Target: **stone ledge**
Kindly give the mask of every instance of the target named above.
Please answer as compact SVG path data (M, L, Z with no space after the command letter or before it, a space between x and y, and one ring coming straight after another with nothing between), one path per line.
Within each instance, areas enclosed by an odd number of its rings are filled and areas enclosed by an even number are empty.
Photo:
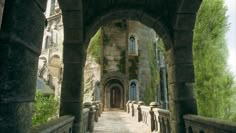
M57 118L59 119L52 120L44 124L37 126L32 129L31 128L31 133L50 133L55 131L59 131L61 129L59 128L64 128L65 126L70 124L71 126L69 127L73 128L72 127L73 122L74 118L75 117L66 115L64 116Z
M236 132L236 123L226 121L210 118L205 117L201 116L193 115L184 115L185 125L186 123L186 128L187 130L189 126L190 127L194 130L198 129L205 132L215 132L213 133L226 132L224 133L228 132L231 133Z

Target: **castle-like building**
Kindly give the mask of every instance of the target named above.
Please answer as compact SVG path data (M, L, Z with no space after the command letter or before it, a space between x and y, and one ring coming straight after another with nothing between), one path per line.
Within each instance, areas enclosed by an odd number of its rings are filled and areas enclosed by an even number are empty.
M154 30L151 29L136 21L116 20L102 26L99 30L99 35L100 41L96 42L90 41L89 47L92 45L99 45L93 51L99 50L99 59L98 63L95 58L88 50L87 55L86 63L84 67L84 101L98 100L102 100L106 110L113 107L122 109L125 105L125 101L154 100L166 104L167 100L167 97L161 97L159 93L165 93L167 96L167 88L164 55L160 49L160 41ZM60 91L62 79L63 67L63 27L61 11L56 0L49 0L45 14L47 19L47 27L45 28L43 40L42 51L39 59L38 72L38 76L44 80L54 91L54 96L60 96Z

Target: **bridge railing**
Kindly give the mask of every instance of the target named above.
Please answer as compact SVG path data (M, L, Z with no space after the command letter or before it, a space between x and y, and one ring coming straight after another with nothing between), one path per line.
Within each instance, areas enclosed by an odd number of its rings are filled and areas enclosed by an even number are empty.
M185 123L186 133L236 133L236 123L223 121L222 120L218 120L213 118L209 118L201 116L195 115L185 115L184 117Z
M74 116L65 115L58 118L50 121L44 124L34 127L31 129L31 133L71 133L73 132L73 128ZM85 133L89 132L93 132L94 126L94 122L97 122L99 117L101 116L102 110L100 109L101 105L100 102L96 102L90 103L91 102L87 102L85 103L84 104L83 112L82 114L81 127L80 132Z
M52 120L44 124L42 124L33 128L31 131L33 133L72 133L72 130L74 118L75 117L71 116L66 115L68 116L64 116L57 118L59 119Z
M145 106L143 101L137 102L133 101L129 101L126 105L127 111L130 115L132 117L138 122L142 122L149 127L150 131L150 132L163 133L171 133L170 118L170 112L167 110L158 108L158 104L155 102L151 102L149 106ZM196 115L184 115L184 119L185 123L186 133L236 133L236 123L223 121L212 118L208 118Z
M155 102L150 103L150 106L146 106L145 107L144 102L141 101L137 103L134 101L130 102L130 100L126 105L127 109L127 113L130 113L130 117L131 116L138 122L142 122L149 127L150 131L151 132L170 133L170 114L168 110L165 110L158 108L158 104Z

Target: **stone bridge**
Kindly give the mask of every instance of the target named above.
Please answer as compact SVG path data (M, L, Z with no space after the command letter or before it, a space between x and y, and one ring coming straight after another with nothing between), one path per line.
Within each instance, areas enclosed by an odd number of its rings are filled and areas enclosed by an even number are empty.
M193 91L194 75L194 68L192 56L192 44L194 27L196 14L201 4L201 0L59 0L59 4L62 11L64 27L64 42L63 57L64 69L61 94L60 111L60 116L57 120L51 121L35 129L31 129L32 105L34 101L35 93L35 84L37 73L38 58L41 52L43 34L46 23L44 14L47 0L0 0L0 25L1 23L0 35L0 133L27 133L31 132L54 133L102 132L103 123L107 126L113 126L112 123L117 123L112 132L116 129L124 130L124 132L137 132L142 131L168 133L236 133L236 128L235 124L220 121L202 117L197 115L197 106ZM155 30L163 40L167 52L168 70L168 83L169 89L170 111L159 109L155 103L151 103L150 106L146 106L142 103L128 102L126 108L127 113L117 112L105 112L101 113L100 103L85 103L83 106L83 71L89 39L93 36L100 26L115 19L119 19L136 20ZM136 121L137 125L142 124L140 130L136 131L132 128L135 123L130 121ZM107 127L107 132L111 132L110 127ZM118 122L117 119L126 121ZM124 123L128 124L124 129ZM112 117L113 121L108 119Z
M135 101L128 101L126 105L126 111L118 109L114 109L109 111L103 112L102 105L100 102L96 102L90 103L88 102L84 103L84 106L82 118L82 124L81 128L79 132L82 133L94 132L95 133L172 133L170 124L171 120L170 117L170 113L168 110L160 109L156 102L151 102L149 106L145 106L143 101L139 101L138 103ZM184 116L185 126L185 132L188 133L232 133L236 132L236 124L234 123L227 122L189 114ZM39 126L31 130L32 133L72 133L72 130L74 118L73 116L62 116L62 117Z

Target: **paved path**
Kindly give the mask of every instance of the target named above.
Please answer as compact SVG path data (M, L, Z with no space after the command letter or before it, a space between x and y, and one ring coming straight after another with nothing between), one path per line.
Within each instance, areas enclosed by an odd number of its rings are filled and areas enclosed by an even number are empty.
M130 116L128 115L131 115L127 113L122 110L118 110L120 111L115 111L103 112L99 118L99 121L95 123L94 133L148 133L151 131L149 131L147 126L141 122L139 122Z

